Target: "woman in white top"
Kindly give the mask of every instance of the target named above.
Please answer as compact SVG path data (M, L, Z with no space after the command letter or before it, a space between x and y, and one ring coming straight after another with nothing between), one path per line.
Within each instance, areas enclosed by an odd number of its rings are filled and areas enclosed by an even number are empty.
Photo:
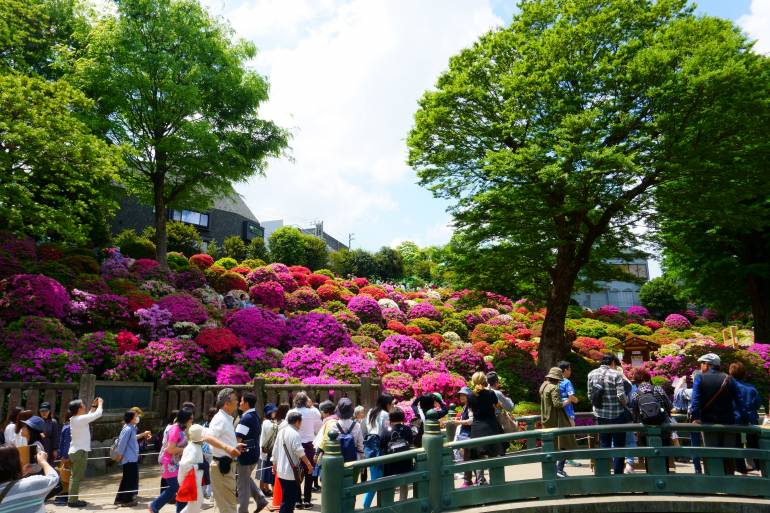
M17 436L16 429L16 425L19 415L22 411L22 407L16 406L9 410L4 431L5 444L9 446L16 446Z
M269 488L274 482L275 477L272 471L272 451L276 438L278 430L278 426L277 415L278 409L273 403L268 403L264 408L264 419L262 423L260 439L260 463L259 467L261 470L259 474L260 486L263 493L267 496L273 496Z
M315 455L315 450L313 443L315 437L321 428L323 424L320 411L312 405L313 403L305 392L300 392L295 395L293 400L294 408L287 413L287 418L290 413L296 412L302 414L302 422L298 431L305 454L309 461L314 461ZM309 509L312 505L311 502L313 479L308 475L303 484L304 500L302 503L305 509Z
M47 495L52 491L59 481L59 476L47 461L47 454L39 450L36 456L36 464L43 470L43 475L32 475L24 477L19 451L16 447L7 446L0 449L0 512L45 513L44 501Z
M364 450L367 457L374 457L379 456L380 438L379 434L385 428L389 427L389 412L393 408L394 398L391 394L383 394L378 397L375 408L371 409L366 416L366 421L367 435L364 444ZM383 476L383 467L380 465L374 465L369 468L369 476L372 481ZM364 499L364 509L370 508L374 497L374 492L368 492Z

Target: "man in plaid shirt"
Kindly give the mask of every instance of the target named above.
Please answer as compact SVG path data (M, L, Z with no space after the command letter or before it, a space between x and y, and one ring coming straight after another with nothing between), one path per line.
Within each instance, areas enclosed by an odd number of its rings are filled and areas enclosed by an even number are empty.
M624 389L619 359L613 355L605 355L602 359L600 367L590 372L588 376L588 392L593 404L593 412L597 420L598 425L624 424L630 421L626 407L628 401ZM626 433L622 432L600 434L600 444L601 448L625 447ZM614 474L623 474L624 468L624 460L621 456L613 460ZM601 388L601 403L598 407L594 398L599 392Z

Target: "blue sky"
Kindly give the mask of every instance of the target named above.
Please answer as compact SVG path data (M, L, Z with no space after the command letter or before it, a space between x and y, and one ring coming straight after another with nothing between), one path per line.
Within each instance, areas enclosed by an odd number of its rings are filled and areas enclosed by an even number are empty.
M323 220L327 232L345 242L349 233L354 233L353 246L374 250L410 239L420 245L443 244L452 236L446 202L433 198L429 192L417 186L414 172L406 166L406 138L420 94L431 87L452 56L488 30L510 20L516 2L492 0L202 0L212 13L225 17L240 36L255 42L260 53L251 65L271 81L271 99L262 109L263 115L291 129L293 135L291 157L270 161L265 178L255 178L236 187L259 220L284 219L287 223L305 226L316 220ZM755 37L770 33L770 0L703 0L697 11L738 21Z

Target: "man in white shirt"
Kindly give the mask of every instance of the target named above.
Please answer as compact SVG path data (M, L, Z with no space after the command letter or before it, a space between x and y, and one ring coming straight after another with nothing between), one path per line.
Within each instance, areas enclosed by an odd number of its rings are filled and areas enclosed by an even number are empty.
M234 424L234 415L238 407L238 400L235 391L230 388L224 388L217 394L217 406L219 410L210 423L206 431L207 436L217 440L223 444L224 448L212 445L213 464L210 469L211 483L217 508L220 513L237 513L236 484L235 470L237 465L232 458L233 454L238 454L238 448L235 452L227 449L243 447L237 442Z
M312 465L306 454L301 441L300 430L303 423L302 414L294 411L287 415L286 425L280 428L273 449L273 471L279 478L283 495L279 513L294 513L295 505L300 499L299 481L301 472L300 463L301 461L309 475L312 471Z
M85 475L88 455L91 449L91 442L90 423L100 418L103 413L103 402L102 398L96 398L92 404L91 412L86 413L86 407L80 399L74 400L69 403L71 441L69 451L69 457L71 464L71 474L69 488L68 506L74 508L83 508L88 504L84 501L78 500L79 486Z
M298 412L302 417L302 422L299 431L300 439L306 455L309 461L313 461L315 457L315 450L313 443L316 436L323 426L323 422L319 410L313 406L313 403L305 392L298 392L293 398L294 408L287 413ZM311 509L312 483L312 471L305 476L304 491L304 501L302 504L302 509Z

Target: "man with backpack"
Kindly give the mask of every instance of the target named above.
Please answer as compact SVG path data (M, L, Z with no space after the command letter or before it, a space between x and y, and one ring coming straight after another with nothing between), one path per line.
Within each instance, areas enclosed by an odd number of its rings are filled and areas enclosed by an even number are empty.
M242 413L240 420L235 429L237 442L245 444L245 449L237 458L237 481L236 485L238 505L238 513L249 513L249 504L251 497L256 501L258 513L268 505L268 501L252 477L253 472L259 459L260 451L261 421L255 410L256 396L253 392L245 392L241 398L239 408Z
M732 377L720 371L721 360L719 356L713 353L708 353L698 359L700 366L701 374L695 376L691 401L691 419L693 424L714 424L731 425L735 423L735 403L741 403L736 383ZM723 432L709 433L703 433L704 445L708 447L737 447L737 437L735 433ZM735 470L735 460L731 458L723 458L725 475L733 475ZM706 464L708 472L708 460Z
M649 372L640 368L633 370L632 378L637 387L637 393L631 398L630 405L633 421L647 425L661 425L669 422L669 414L673 406L665 391L659 386L652 385ZM671 446L671 431L663 432L662 441L664 446ZM640 447L646 445L646 438L644 434L640 434L639 443Z
M613 425L627 423L630 419L625 407L628 401L624 389L622 373L618 370L621 361L614 355L605 355L602 359L600 367L590 372L587 381L588 393L598 425ZM626 446L626 432L614 432L600 434L600 448L618 448ZM618 457L613 459L614 474L619 475L624 473L624 458Z
M414 438L414 433L411 427L404 424L405 418L404 411L397 407L394 407L389 414L389 425L384 428L380 434L381 450L382 455L395 454L407 451L413 448ZM413 460L405 460L392 463L384 464L383 477L398 475L405 473L410 472L414 469L414 464ZM403 485L399 487L399 500L403 501L407 499L408 491L408 485Z

